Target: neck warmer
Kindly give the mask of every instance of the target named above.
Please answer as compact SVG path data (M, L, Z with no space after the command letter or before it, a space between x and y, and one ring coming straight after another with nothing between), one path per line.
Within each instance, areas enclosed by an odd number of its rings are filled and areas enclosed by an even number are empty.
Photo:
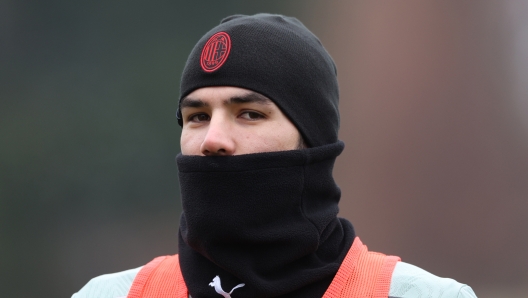
M331 175L335 159L343 150L344 144L340 141L333 144L301 150L250 154L235 156L177 156L183 208L180 224L179 239L179 251L180 267L189 292L193 298L212 297L322 297L332 280L352 243L355 236L352 226L347 220L337 218L340 190Z

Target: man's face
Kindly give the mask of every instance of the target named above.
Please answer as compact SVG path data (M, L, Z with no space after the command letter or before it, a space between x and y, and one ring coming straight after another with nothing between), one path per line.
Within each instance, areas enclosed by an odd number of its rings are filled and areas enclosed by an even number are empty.
M183 121L183 127L181 137L181 150L183 155L236 155L263 152L281 151L298 149L302 143L300 134L294 125L270 99L258 93L238 87L220 86L222 87L206 87L195 90L182 100L180 105Z

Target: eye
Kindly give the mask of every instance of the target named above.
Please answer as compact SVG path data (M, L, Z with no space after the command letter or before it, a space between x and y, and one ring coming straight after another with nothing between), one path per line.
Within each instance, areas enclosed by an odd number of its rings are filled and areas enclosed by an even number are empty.
M240 116L241 118L252 121L262 119L266 117L260 113L252 111L247 111L240 114Z
M199 114L195 114L189 117L189 121L192 122L202 122L209 121L210 119L209 115L201 113Z

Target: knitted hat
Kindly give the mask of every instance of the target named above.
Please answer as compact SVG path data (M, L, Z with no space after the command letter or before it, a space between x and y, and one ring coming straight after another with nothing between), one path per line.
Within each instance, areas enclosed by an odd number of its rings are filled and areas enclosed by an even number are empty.
M259 93L271 99L294 124L302 135L309 148L337 142L339 123L338 102L339 98L336 67L332 59L317 37L312 33L297 19L280 15L258 14L252 16L236 15L225 18L221 23L203 36L194 47L188 59L182 75L180 94L180 101L193 91L199 88L211 86L232 86L248 89ZM182 125L181 113L178 109L178 121Z

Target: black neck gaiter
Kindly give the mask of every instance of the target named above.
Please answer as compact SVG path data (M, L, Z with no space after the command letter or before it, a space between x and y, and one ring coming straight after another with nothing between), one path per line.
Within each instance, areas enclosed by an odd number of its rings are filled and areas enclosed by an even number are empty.
M331 175L335 159L343 150L345 144L338 142L333 144L301 150L252 154L235 156L177 156L183 208L180 224L179 243L180 268L192 298L213 297L222 297L215 289L214 278L221 283L221 288L228 294L236 285L245 284L233 290L230 297L322 297L331 282L355 237L352 226L348 221L337 218L340 190Z

